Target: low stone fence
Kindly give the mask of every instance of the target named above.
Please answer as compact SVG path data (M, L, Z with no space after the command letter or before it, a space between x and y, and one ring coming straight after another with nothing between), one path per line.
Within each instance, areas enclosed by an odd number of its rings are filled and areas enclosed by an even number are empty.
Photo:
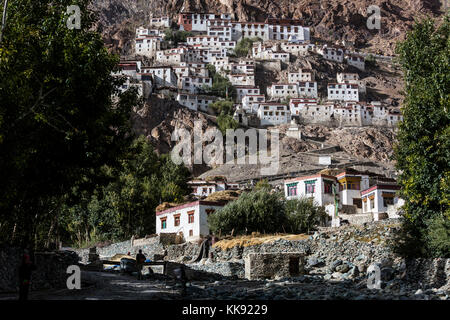
M66 272L69 265L78 265L78 255L71 251L55 251L51 252L37 252L34 256L34 262L37 268L32 274L32 290L37 290L55 288L65 288L68 275ZM18 271L24 251L18 248L0 248L0 292L17 292L19 282Z
M223 277L243 279L245 277L245 273L244 264L240 262L229 262L224 261L218 262L201 264L201 263L196 264L192 264L186 265L192 270L194 270L206 272L210 274L215 274L219 275Z
M306 255L310 253L311 240L294 240L292 241L281 239L269 243L265 243L258 245L249 246L245 247L240 246L236 246L231 249L227 250L222 250L218 247L213 247L212 250L217 261L239 261L243 263L245 258L250 254L271 253L280 253L299 252Z
M409 259L405 260L406 278L409 282L419 282L426 287L431 287L438 288L443 286L447 286L447 290L450 290L450 259L442 258L436 258L434 259Z
M371 213L351 214L344 214L340 213L339 216L341 220L341 224L342 222L342 220L346 220L351 224L360 225L366 223L373 222L373 214Z
M166 247L166 253L165 260L170 261L187 262L193 260L198 255L200 248L200 244L193 242L187 242L182 244L176 245L171 245Z
M130 253L131 256L135 256L139 250L142 250L143 254L148 258L152 260L160 260L162 256L166 256L165 247L161 242L160 236L153 236L155 237L132 240L134 241L129 240L117 243L102 247L97 247L96 251L100 258L101 259L107 259L117 254L125 254ZM88 263L89 247L84 249L72 249L77 253L80 258L80 262L84 264ZM163 241L167 241L167 239L163 239Z
M206 269L208 268L201 268L191 267L191 265L184 265L180 263L173 262L169 262L166 266L166 275L172 278L177 278L176 271L184 266L185 274L188 281L198 281L215 279L220 280L223 276L218 273L213 273Z

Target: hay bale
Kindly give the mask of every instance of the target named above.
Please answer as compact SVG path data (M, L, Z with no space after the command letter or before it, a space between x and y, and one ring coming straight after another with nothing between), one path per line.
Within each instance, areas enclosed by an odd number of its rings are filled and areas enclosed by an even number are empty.
M163 203L156 207L156 212L164 211L164 210L172 208L177 206L181 204L175 203L163 202Z
M320 171L319 170L319 174L327 175L331 176L335 176L341 172L345 170L342 169L334 168L327 168Z
M239 190L223 190L225 191L220 191L212 193L212 194L205 198L205 201L219 201L217 202L224 201L233 201L239 198L241 191Z

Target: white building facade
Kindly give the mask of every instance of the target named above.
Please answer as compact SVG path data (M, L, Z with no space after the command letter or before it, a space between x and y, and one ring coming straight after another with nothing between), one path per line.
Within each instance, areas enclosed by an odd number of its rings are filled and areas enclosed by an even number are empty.
M298 96L299 89L297 83L275 83L268 87L268 93L270 97L274 99L279 98L285 99L290 98L297 98Z
M198 201L188 203L175 207L164 210L165 211L156 212L156 234L167 233L182 234L186 241L194 241L206 236L210 233L207 220L208 216L223 207L224 203L205 201Z
M333 185L336 189L336 178L332 176L320 174L315 174L317 175L306 176L290 179L284 181L284 189L285 195L287 199L312 198L315 203L320 206L324 206L330 204L334 204L335 200L333 193Z
M327 87L328 91L328 100L333 101L351 101L358 102L359 100L359 93L358 86L357 84L345 83L329 83Z
M260 126L274 126L282 124L286 124L290 122L291 117L288 108L285 104L277 103L266 102L259 105L258 113L258 117L260 120Z
M153 67L141 67L142 73L140 74L142 79L146 74L154 76L153 77L155 86L164 87L168 86L175 87L177 86L177 77L172 67L162 66L158 66Z
M362 205L363 213L372 213L375 221L379 220L379 215L382 213L388 213L388 206L394 205L398 203L399 199L397 195L397 191L401 188L397 185L389 185L377 184L365 190L361 191Z

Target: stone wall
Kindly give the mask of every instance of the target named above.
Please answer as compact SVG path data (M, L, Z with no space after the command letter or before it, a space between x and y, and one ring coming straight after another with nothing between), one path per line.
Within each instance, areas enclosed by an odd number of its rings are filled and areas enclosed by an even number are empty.
M412 259L404 261L405 269L405 277L407 281L412 282L419 282L426 287L438 288L443 286L447 287L447 290L450 290L450 259L440 258L434 259Z
M299 252L294 252L290 253L250 253L245 259L245 276L248 280L267 279L272 279L286 277L295 277L305 273L304 267L305 263L303 254Z
M341 220L341 224L343 220L347 220L350 224L359 225L363 225L361 224L372 222L373 220L373 215L372 213L354 214L344 214L340 213L339 216Z
M66 283L69 276L67 273L67 268L72 265L78 265L78 257L73 251L60 251L56 252L44 252L35 254L35 263L37 268L33 275L32 285L32 289L37 290L55 288L66 288L67 284Z
M228 277L243 278L245 274L245 260L255 256L277 257L294 252L303 255L308 262L305 270L309 272L318 266L322 266L323 270L319 271L323 274L341 272L342 277L345 271L351 275L364 274L370 265L377 264L380 268L383 276L388 284L392 275L400 276L409 283L433 286L448 285L450 274L450 259L419 259L408 261L394 254L387 242L398 230L398 220L394 219L375 222L367 222L361 225L349 225L336 228L324 228L304 240L279 240L252 246L236 246L230 249L223 250L218 247L211 248L214 257L213 261L205 261L193 264L189 263L198 255L200 248L200 243L187 243L165 246L161 244L157 237L148 239L144 242L137 242L142 246L131 247L129 241L97 249L101 256L112 256L117 253L135 253L141 247L148 258L157 254L163 255L165 261L173 263L185 263L192 277L197 279L205 277ZM282 273L286 275L286 267L281 267ZM357 218L358 214L349 216ZM275 269L279 267L269 267ZM264 261L261 266L265 265Z
M306 255L310 253L310 240L298 240L292 241L280 239L269 243L264 243L260 245L249 246L245 247L240 246L236 246L231 249L227 250L222 250L217 247L213 247L212 250L216 259L219 261L238 261L244 264L244 260L249 254L258 253L276 253L299 252Z
M68 251L56 251L54 252L49 252L35 253L34 261L37 268L32 274L32 290L37 290L55 288L65 288L68 275L66 273L68 265L78 265L78 256L74 252ZM17 292L19 280L18 275L18 271L23 253L23 249L6 247L0 249L0 292Z
M167 253L165 251L165 247L160 241L160 237L156 236L151 238L137 239L133 241L133 246L131 240L121 242L112 244L104 247L97 247L96 251L100 258L101 259L107 259L117 254L127 254L129 251L131 256L135 256L141 248L144 255L148 258L152 260L156 260ZM73 249L79 255L81 263L86 264L88 261L89 248L84 249Z
M188 242L183 244L175 245L171 245L166 247L166 253L165 260L169 261L173 261L184 262L190 261L197 257L199 253L200 248L200 244L193 242Z

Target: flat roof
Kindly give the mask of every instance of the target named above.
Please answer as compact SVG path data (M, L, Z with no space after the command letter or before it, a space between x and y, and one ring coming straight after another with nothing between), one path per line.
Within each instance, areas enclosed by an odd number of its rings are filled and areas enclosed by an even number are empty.
M293 178L285 180L284 181L285 184L290 182L301 181L314 178L325 178L329 179L336 180L336 177L328 175L320 174L317 174L313 175L305 176L294 178Z
M377 184L365 190L361 191L361 195L364 195L369 193L375 190L400 190L401 188L399 185L395 184Z
M181 204L178 206L170 208L167 209L162 211L156 212L156 216L157 216L186 208L191 207L202 205L215 206L225 206L226 203L224 201L218 202L220 201L211 201L197 200L197 201Z

